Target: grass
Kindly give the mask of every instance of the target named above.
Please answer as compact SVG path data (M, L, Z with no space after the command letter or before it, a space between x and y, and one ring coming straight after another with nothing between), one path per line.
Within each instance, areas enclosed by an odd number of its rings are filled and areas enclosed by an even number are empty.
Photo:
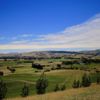
M8 89L8 93L6 97L7 98L11 97L9 98L20 96L21 90L25 82L26 83L29 85L31 93L30 91L30 95L36 94L35 91L36 91L35 88L35 83L38 78L39 78L40 74L36 74L32 73L34 74L12 74L2 77L2 78L7 84ZM84 72L83 71L75 70L60 70L62 71L58 71L46 73L47 78L49 82L49 85L47 89L47 92L52 92L54 90L55 84L59 84L62 85L60 84L65 83L67 87L67 89L71 88L72 87L72 83L74 79L80 79L80 78L83 74Z
M4 72L5 74L5 76L1 77L6 83L8 88L8 90L6 98L9 98L20 97L22 86L23 88L24 83L27 83L28 84L30 89L30 94L28 95L36 95L35 85L36 81L39 77L41 74L41 72L37 73L35 73L35 70L37 69L32 68L31 65L32 63L29 61L25 61L21 60L23 61L0 61L0 70ZM75 79L77 80L78 79L80 80L82 76L86 71L81 70L77 70L73 69L75 70L65 69L67 70L56 70L48 72L45 73L49 82L49 85L47 89L47 92L53 92L55 85L57 84L62 85L60 84L65 83L67 90L71 89L72 88L72 84ZM39 62L39 63L48 65L49 63L52 67L52 65L60 62L64 60L67 60L65 59L50 59L46 60L37 61L39 60L33 61L35 62ZM8 69L7 71L7 66L15 67L16 71L15 73L11 73ZM94 66L98 68L100 64L95 64L93 63L89 65L88 64L89 68L93 68ZM79 66L81 65L77 64L72 65L75 67L81 67ZM93 81L95 81L94 73L93 75L92 73ZM44 98L43 100L45 100ZM50 63L51 62L53 63Z
M100 92L100 85L93 84L89 87L85 88L71 89L63 91L54 92L45 94L43 95L39 95L29 96L25 98L20 97L16 98L12 99L14 98L10 99L6 99L9 100L100 100L100 94L99 96Z

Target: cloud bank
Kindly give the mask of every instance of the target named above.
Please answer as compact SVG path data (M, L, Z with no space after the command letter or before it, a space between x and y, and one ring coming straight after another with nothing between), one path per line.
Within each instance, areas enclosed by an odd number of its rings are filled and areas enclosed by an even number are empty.
M26 50L24 49L29 50L58 50L60 49L61 50L69 48L85 48L96 49L100 49L100 14L97 15L85 22L81 24L66 28L66 29L60 32L56 33L51 33L47 35L40 35L36 36L36 38L31 34L24 34L17 37L12 37L11 41L7 43L3 44L1 42L0 46L0 50L16 50L14 49L21 50ZM0 39L4 39L2 38L0 38Z

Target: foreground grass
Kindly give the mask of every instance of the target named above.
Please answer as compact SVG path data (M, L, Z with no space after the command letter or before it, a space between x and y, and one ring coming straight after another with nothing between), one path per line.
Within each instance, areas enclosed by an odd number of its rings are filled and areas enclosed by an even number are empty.
M71 89L70 89L63 91L48 93L43 95L39 95L29 96L25 98L19 97L18 98L6 99L7 100L100 100L100 94L99 96L100 92L100 85L93 84L89 87L85 88Z
M26 83L29 85L30 92L29 94L30 96L32 95L36 95L36 91L35 86L36 81L39 77L41 75L41 71L40 70L37 74L35 71L37 70L31 67L32 63L33 62L27 61L21 60L23 61L0 61L0 71L3 71L4 72L4 76L2 78L7 84L7 89L8 87L7 94L6 98L12 98L19 97L21 93L21 90L25 82ZM67 69L63 70L53 70L49 72L46 72L46 75L49 82L49 85L46 92L48 93L49 92L53 92L56 84L62 85L60 84L65 83L66 87L67 90L71 88L72 88L72 84L75 79L78 80L76 79L80 80L82 76L85 72L86 72L88 71L80 70L74 70ZM65 59L50 59L46 60L36 60L35 62L42 64L49 65L47 64L51 65L48 67L54 66L55 64L65 60ZM92 63L93 64L85 65L94 70L93 68L96 67L94 68L99 68L100 64L96 64ZM7 66L15 67L16 71L15 73L11 73L7 68ZM82 65L78 64L75 64L72 66L80 68L79 67ZM94 77L93 78L93 82L95 81L95 77ZM67 67L71 65L66 65ZM42 100L46 100L45 99L42 99ZM94 75L94 74L93 72L93 77ZM46 99L47 100L48 100L50 99Z
M24 83L27 83L28 84L30 89L30 94L28 95L35 95L36 93L35 85L36 81L39 77L41 74L42 73L34 74L36 73L30 74L26 74L22 73L24 74L12 74L2 77L2 79L6 82L7 86L8 89L6 98L11 98L20 96L22 87L23 87ZM60 84L65 83L67 89L72 88L72 84L74 79L80 79L82 76L84 72L85 71L77 70L57 70L53 71L45 73L49 82L49 85L47 89L47 92L53 92L56 84L62 85Z

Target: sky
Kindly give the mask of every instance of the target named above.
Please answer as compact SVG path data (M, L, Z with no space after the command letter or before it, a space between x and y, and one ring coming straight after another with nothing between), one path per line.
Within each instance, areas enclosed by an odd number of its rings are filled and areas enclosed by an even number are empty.
M59 50L66 50L64 51L71 50L75 50L73 51L81 50L100 49L100 0L0 0L0 52L21 52L32 51Z

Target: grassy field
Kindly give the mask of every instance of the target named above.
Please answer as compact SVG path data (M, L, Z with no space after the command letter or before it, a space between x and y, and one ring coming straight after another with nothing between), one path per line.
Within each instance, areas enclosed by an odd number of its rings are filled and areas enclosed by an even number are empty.
M12 74L2 77L2 78L7 84L8 89L7 96L6 95L7 99L9 97L13 97L20 96L22 87L24 84L25 83L27 83L29 85L30 89L30 95L36 94L35 91L35 83L36 81L39 77L41 73L37 74L29 74L25 73L27 74ZM46 75L49 82L49 85L47 89L47 92L52 92L54 90L55 84L59 83L58 84L66 83L66 87L67 89L72 87L73 80L76 79L80 79L84 72L85 71L73 70L61 70L57 71L47 72Z
M4 76L0 77L0 78L4 80L4 81L7 85L7 89L8 87L6 98L10 98L19 97L21 96L21 90L25 82L26 83L29 85L30 92L29 95L36 95L36 91L35 86L36 81L39 77L41 75L42 71L36 72L38 73L34 72L38 69L32 68L32 62L34 61L26 61L22 60L20 61L0 61L0 71L3 71L4 72ZM72 88L72 84L75 79L81 80L82 75L85 73L91 73L89 72L84 70L63 69L59 69L61 70L53 70L49 72L45 72L46 75L49 82L49 85L46 91L49 92L53 92L56 84L62 85L61 84L65 83L67 91L68 90ZM53 66L58 63L59 63L63 60L65 59L48 59L46 60L35 60L34 62L47 65L51 65L49 67ZM99 68L99 66L100 64L97 64L93 63L86 66L92 70L95 66L95 68ZM17 70L13 73L10 72L7 68L7 66L10 66L16 69ZM82 65L76 64L72 65L75 67L77 67L75 66L79 67ZM40 100L44 100L46 99L42 99Z
M25 98L20 97L16 98L8 99L6 100L100 100L100 85L93 84L89 87L85 88L71 89L70 89L63 91L49 93L42 95L29 96Z

